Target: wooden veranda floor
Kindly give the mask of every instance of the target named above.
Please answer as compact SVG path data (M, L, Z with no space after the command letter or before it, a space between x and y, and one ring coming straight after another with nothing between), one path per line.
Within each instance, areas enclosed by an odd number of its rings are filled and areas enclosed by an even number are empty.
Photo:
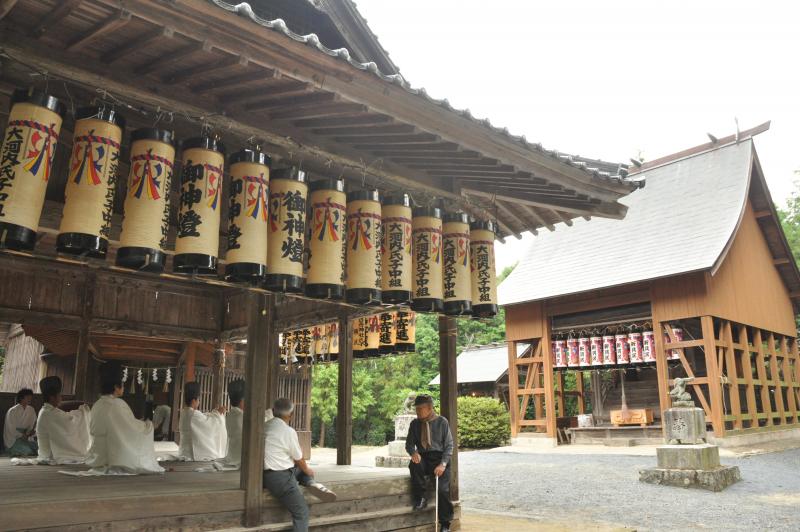
M11 466L9 458L0 458L0 530L42 529L59 530L206 530L239 526L244 506L244 492L239 490L239 472L198 473L193 471L199 463L164 463L165 467L175 469L160 476L77 477L60 474L60 470L82 470L86 466ZM309 494L305 495L311 506L312 528L318 530L426 530L421 525L434 522L432 512L412 513L408 470L345 466L316 466L317 478L338 493L339 501L332 503L322 503ZM289 530L289 516L270 495L264 494L263 530Z

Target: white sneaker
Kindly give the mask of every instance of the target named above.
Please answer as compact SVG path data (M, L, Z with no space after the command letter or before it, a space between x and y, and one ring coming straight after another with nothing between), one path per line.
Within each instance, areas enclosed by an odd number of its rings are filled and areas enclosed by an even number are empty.
M333 502L337 500L337 495L329 489L322 484L318 482L313 482L306 486L311 493L324 502Z

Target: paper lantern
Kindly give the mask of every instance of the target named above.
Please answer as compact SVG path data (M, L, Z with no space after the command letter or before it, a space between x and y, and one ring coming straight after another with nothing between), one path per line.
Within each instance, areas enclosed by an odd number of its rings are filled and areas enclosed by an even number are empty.
M607 367L612 366L616 364L616 341L614 335L605 335L602 337L603 345L603 365Z
M412 228L413 247L412 274L413 299L411 306L414 310L430 312L443 312L444 308L443 293L442 234L442 214L440 208L430 207L413 209Z
M450 213L444 216L443 233L443 280L444 312L448 315L457 315L472 314L471 264L469 258L470 244L470 235L469 216L464 213Z
M415 337L416 315L412 312L405 310L398 310L396 314L396 320L395 324L396 330L396 337L395 352L410 352L415 351Z
M326 335L329 339L329 350L328 352L332 355L339 355L339 326L337 322L333 322L325 326Z
M652 364L656 362L656 352L654 334L653 330L645 330L642 334L642 359L645 364Z
M292 167L273 172L270 182L269 224L268 233L268 264L266 282L266 287L271 290L285 292L302 292L304 280L304 262L307 198L308 190L306 173L298 168Z
M174 138L171 131L148 128L135 130L131 136L130 172L128 178L120 243L116 258L116 266L152 272L163 272L166 260L165 250L167 245L170 217L169 197L173 173L173 163L175 155Z
M346 195L344 191L344 181L339 179L327 179L312 182L310 199L311 207L311 232L309 244L308 266L305 291L308 296L317 298L338 300L344 298L345 288L344 284L346 252Z
M565 340L560 338L553 341L553 346L552 346L555 358L554 365L555 369L563 369L567 367L567 355L566 344Z
M616 350L616 361L617 365L626 365L630 363L630 346L627 334L615 334Z
M594 367L601 367L604 365L603 358L603 340L601 336L591 336L590 339L590 345L591 365Z
M173 270L178 273L216 274L219 248L219 234L224 165L224 146L215 138L205 136L192 138L183 142L180 204Z
M392 304L407 304L411 302L412 296L412 210L410 206L410 198L408 194L400 194L384 199L382 209L383 238L381 247L382 259L382 302Z
M566 340L567 350L567 364L569 368L576 368L580 366L580 361L579 342L577 338L571 337Z
M380 319L378 314L376 314L365 317L367 333L366 336L366 347L363 353L364 356L369 357L373 357L379 355L380 343Z
M72 149L65 192L65 203L56 246L59 252L104 258L108 250L122 137L125 124L125 119L113 109L93 106L79 109L76 114Z
M628 336L630 364L638 364L643 363L642 348L642 334L639 332L631 332Z
M353 358L362 358L367 347L367 323L365 318L360 317L353 320L353 336L352 340Z
M579 365L582 367L588 367L592 365L591 353L590 338L588 337L580 337L578 341L579 355Z
M8 124L3 137L0 152L0 248L20 250L32 250L35 245L41 212L57 146L62 120L65 113L65 106L60 100L41 91L31 90L15 90L12 95Z
M228 163L231 180L229 186L228 237L226 258L225 275L227 280L255 284L263 283L267 268L267 245L269 186L271 159L261 151L252 149L243 149L230 156Z
M470 255L472 278L472 312L474 317L489 318L494 316L498 313L494 242L496 230L495 224L490 221L474 221L470 227Z
M395 346L397 339L397 335L395 326L396 316L396 312L386 312L379 315L380 339L380 343L379 352L383 354L390 354L395 352Z
M380 239L382 231L381 207L379 193L375 190L349 192L347 196L347 279L346 300L351 303L369 305L380 304L382 300L381 295L381 267Z

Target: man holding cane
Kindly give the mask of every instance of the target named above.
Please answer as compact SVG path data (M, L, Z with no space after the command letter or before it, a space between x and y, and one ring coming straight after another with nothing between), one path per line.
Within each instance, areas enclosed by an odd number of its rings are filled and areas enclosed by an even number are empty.
M438 517L441 532L449 532L450 521L453 517L453 507L450 497L450 461L453 449L453 440L447 419L434 413L432 396L426 395L418 395L414 402L417 418L411 421L406 442L406 450L412 459L409 465L414 501L414 511L421 511L427 507L426 490L426 475L432 474L438 478Z

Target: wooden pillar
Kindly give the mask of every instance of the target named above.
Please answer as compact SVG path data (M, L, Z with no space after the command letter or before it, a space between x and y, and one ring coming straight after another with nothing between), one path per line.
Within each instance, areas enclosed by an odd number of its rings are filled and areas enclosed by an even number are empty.
M247 298L248 314L247 355L245 369L245 405L243 422L242 451L240 486L245 492L245 508L243 525L247 527L257 526L261 523L262 501L262 483L264 452L264 419L266 407L266 394L262 385L267 380L268 366L268 353L273 343L274 329L274 295L250 291Z
M214 351L213 362L213 376L212 399L211 405L214 408L224 404L224 387L226 360L226 353L224 349L224 344L220 343Z
M657 385L659 396L659 407L661 411L660 419L663 419L664 412L671 407L671 400L669 396L669 370L664 339L664 333L665 327L669 330L669 324L660 322L654 317L653 325L657 376ZM662 433L666 435L666 427L662 422Z
M517 345L516 341L507 341L508 353L509 400L509 409L511 429L511 436L516 438L520 429L519 422L520 418L518 392L519 386L518 367L516 363L517 359Z
M716 437L722 437L725 430L723 416L722 391L720 381L719 367L717 357L717 351L715 331L712 316L702 316L701 318L708 383L712 428Z
M89 328L94 298L95 274L91 274L86 277L81 303L81 324L79 332L76 354L73 385L75 398L84 401L90 401L94 398L96 391L91 388L94 381L88 373L93 366L90 362L90 332Z
M576 390L578 395L578 399L577 404L578 414L585 414L585 393L584 372L579 370L576 374Z
M184 360L184 383L191 382L195 380L195 372L196 350L196 343L189 343L186 348L187 349L186 356Z
M602 380L600 371L592 371L590 375L590 382L592 390L592 412L596 422L602 417L604 416L604 411L602 403Z
M457 346L457 323L454 317L439 316L439 342L440 398L440 412L449 422L454 442L453 454L450 465L451 471L451 487L450 491L452 500L459 500L458 448L458 432L457 399L458 395L456 354Z
M339 326L338 386L338 395L336 425L337 455L337 465L352 465L352 434L353 424L352 420L353 372L353 323L346 314L340 319Z
M542 344L545 399L545 415L547 431L547 435L552 438L557 438L557 423L555 407L554 375L552 345L551 340L552 333L551 325L546 306L543 306L543 335L541 340Z
M565 397L565 375L563 371L559 371L555 377L556 383L556 394L557 416L562 417L566 416Z

